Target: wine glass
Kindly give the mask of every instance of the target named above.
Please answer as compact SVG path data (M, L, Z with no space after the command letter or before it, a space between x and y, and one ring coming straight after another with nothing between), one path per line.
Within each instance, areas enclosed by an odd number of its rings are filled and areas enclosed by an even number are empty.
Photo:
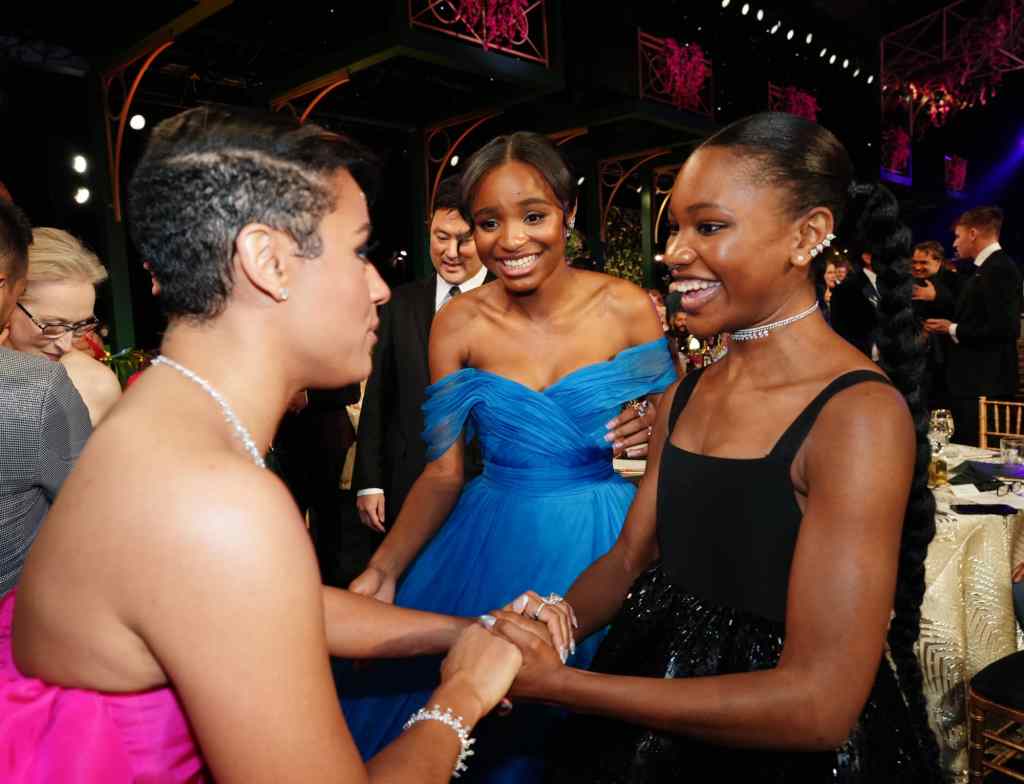
M938 455L950 440L954 432L954 422L950 411L945 409L938 409L931 412L928 436L932 444L934 454Z

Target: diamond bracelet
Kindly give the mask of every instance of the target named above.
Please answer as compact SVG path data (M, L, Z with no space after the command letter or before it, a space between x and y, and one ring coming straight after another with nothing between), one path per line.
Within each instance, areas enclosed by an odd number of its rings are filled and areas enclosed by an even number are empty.
M469 737L469 731L462 722L462 717L454 715L450 707L442 712L440 706L436 704L430 709L422 708L413 714L405 724L402 730L407 730L417 722L425 720L439 721L449 727L456 733L461 744L461 751L455 765L452 776L454 778L459 778L461 774L467 770L466 760L475 754L471 749L476 739Z

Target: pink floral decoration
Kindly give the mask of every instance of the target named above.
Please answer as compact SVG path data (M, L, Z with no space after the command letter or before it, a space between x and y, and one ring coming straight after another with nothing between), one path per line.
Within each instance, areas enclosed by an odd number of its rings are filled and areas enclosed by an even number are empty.
M887 130L883 136L884 164L890 171L904 173L908 171L911 154L911 141L908 132L899 126Z
M464 23L479 34L486 48L508 42L520 42L528 37L529 28L527 16L528 0L452 0Z
M948 156L946 162L945 173L946 187L951 191L958 192L962 192L965 186L967 173L968 161L957 156Z
M820 108L814 96L807 92L793 86L789 86L783 89L782 106L783 111L796 115L815 122Z
M708 74L703 50L696 42L680 46L674 38L665 38L665 66L664 75L668 93L676 106L691 106L695 104Z

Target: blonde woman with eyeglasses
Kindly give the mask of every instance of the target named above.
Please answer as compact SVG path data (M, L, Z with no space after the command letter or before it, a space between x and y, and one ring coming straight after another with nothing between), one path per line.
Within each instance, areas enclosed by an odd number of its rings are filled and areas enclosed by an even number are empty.
M120 396L121 388L116 376L108 367L74 347L73 342L97 329L98 321L93 312L96 298L96 286L106 280L107 272L96 256L71 234L56 228L42 227L33 230L33 240L30 246L26 287L12 315L6 345L15 350L37 355L62 363L87 407L93 426L97 426Z

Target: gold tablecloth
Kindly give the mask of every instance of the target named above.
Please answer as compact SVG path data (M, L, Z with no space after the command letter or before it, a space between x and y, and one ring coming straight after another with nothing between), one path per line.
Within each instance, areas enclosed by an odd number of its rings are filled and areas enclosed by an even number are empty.
M1021 637L1014 618L1011 579L1012 565L1024 559L1024 512L1009 516L953 514L948 504L957 502L947 487L936 491L937 504L936 533L926 558L926 591L923 601L918 653L922 668L930 721L938 739L944 768L952 772L954 782L967 783L967 740L966 690L969 679L990 663L1021 648ZM965 501L997 502L991 493ZM973 451L962 448L965 457L977 458Z

